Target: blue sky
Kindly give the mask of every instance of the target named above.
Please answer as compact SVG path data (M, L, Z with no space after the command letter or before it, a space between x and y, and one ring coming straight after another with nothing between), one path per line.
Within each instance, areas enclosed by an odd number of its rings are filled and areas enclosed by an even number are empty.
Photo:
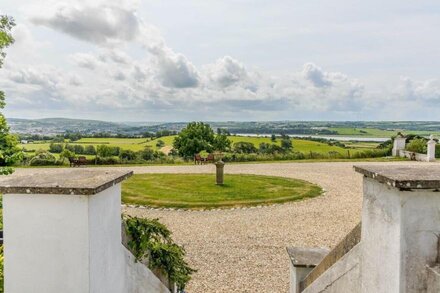
M0 86L7 94L6 116L25 118L63 117L126 121L251 120L437 120L440 104L440 33L440 3L436 1L349 1L345 0L277 1L250 0L222 1L130 1L114 0L76 1L2 0L0 13L14 16L17 23L14 33L17 42L9 49L5 65L0 71Z

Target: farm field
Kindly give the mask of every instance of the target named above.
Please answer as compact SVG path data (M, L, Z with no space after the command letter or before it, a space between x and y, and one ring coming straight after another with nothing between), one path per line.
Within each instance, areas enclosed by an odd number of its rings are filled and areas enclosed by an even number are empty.
M165 148L171 147L175 136L167 136L152 140L146 138L83 138L77 141L68 143L72 145L79 144L84 146L91 145L95 146L102 145L107 145L115 147L119 147L124 150L141 151L147 146L151 147L154 150L161 150L156 145L159 140L162 140L165 144ZM311 152L320 153L336 152L342 154L347 154L348 149L337 146L332 146L325 143L300 139L292 139L293 145L293 150L298 152L307 153ZM232 135L228 137L233 144L239 142L246 142L253 143L258 148L259 144L264 143L274 143L280 146L281 140L278 136L275 142L271 141L270 137L261 137L239 136ZM358 151L362 151L376 148L377 143L359 142L344 142L352 154ZM39 150L49 150L50 142L39 143L35 143L21 144L21 145L27 152L30 155ZM86 156L89 158L93 158L95 156Z
M340 127L336 127L327 129L338 132L338 135L345 136L353 136L374 137L391 137L397 134L400 131L394 130L386 130L375 128L360 128ZM408 130L402 130L402 133L407 134L413 134L423 136L427 136L431 134L437 135L440 133L436 132L419 130L412 131Z

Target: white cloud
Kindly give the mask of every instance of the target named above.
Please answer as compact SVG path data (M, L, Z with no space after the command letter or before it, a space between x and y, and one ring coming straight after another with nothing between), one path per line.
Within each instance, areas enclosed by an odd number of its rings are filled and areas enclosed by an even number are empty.
M323 87L331 85L331 84L326 75L322 70L321 68L312 63L306 63L303 68L303 72L302 73L305 79L309 80L314 86L319 87Z
M207 67L208 75L209 79L213 82L221 87L227 87L245 80L248 78L248 73L245 67L242 63L235 59L229 56L224 56L223 58L219 59L213 64Z
M31 19L36 25L42 25L64 33L81 40L98 44L105 45L122 41L131 41L135 39L139 32L139 22L134 10L128 9L114 5L106 4L97 5L93 6L89 4L81 3L68 3L60 2L54 7L49 15L45 16L36 16Z
M348 75L330 70L327 62L324 69L313 63L287 67L283 73L268 72L245 66L242 61L228 56L221 57L213 62L193 62L186 56L169 47L157 28L145 22L139 15L137 0L128 4L121 0L101 0L90 2L80 0L68 2L53 1L54 5L47 5L44 9L38 8L39 16L32 18L35 23L72 37L70 47L64 48L55 42L51 44L58 55L45 61L56 63L50 66L37 58L46 47L35 41L31 26L21 25L16 28L16 43L0 77L0 87L5 89L14 108L29 108L32 103L39 110L49 109L94 109L103 113L126 111L130 119L144 112L163 115L164 119L213 119L212 113L222 113L230 119L236 117L243 119L259 119L270 116L276 119L296 119L296 114L321 119L334 114L347 119L367 110L371 113L393 108L395 101L406 103L420 102L428 107L440 107L440 79L421 80L403 79L399 85L390 85L388 90L381 92ZM65 66L69 58L76 66ZM149 120L149 116L141 116L143 120ZM51 31L43 29L45 34Z
M194 65L183 55L179 53L176 53L167 47L160 47L149 50L157 58L155 60L158 72L158 77L161 81L164 86L172 88L189 88L198 86L200 77L198 72Z
M71 60L78 66L84 68L92 70L94 70L98 67L100 62L99 61L96 57L90 54L86 53L77 53L70 56Z

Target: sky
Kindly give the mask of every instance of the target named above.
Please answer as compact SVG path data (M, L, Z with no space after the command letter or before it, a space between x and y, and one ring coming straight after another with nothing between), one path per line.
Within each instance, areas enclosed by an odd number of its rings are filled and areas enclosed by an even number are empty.
M36 118L59 117L93 119L111 121L194 121L333 120L440 120L440 1L379 0L308 0L220 0L158 0L154 1L118 0L58 1L42 0L1 0L0 13L13 16L17 24L13 31L15 42L8 50L5 64L0 70L0 87L7 95L7 105L3 113L10 118Z

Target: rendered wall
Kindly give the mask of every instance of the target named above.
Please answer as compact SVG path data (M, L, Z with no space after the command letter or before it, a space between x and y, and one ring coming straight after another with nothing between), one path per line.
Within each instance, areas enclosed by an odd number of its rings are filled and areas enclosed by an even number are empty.
M121 226L120 183L97 194L93 195L9 194L3 195L5 248L5 292L12 293L34 292L39 293L99 293L152 293L170 292L151 271L141 263L135 262L134 257L121 243Z
M307 293L347 293L360 292L361 285L360 276L360 259L361 253L360 244L358 244L339 260L302 292Z
M364 200L362 212L362 292L376 292L380 293L407 292L405 293L425 292L427 285L427 274L426 265L436 263L438 240L436 234L440 233L440 218L439 214L440 200L439 193L431 190L421 190L403 191L369 178L364 178Z

